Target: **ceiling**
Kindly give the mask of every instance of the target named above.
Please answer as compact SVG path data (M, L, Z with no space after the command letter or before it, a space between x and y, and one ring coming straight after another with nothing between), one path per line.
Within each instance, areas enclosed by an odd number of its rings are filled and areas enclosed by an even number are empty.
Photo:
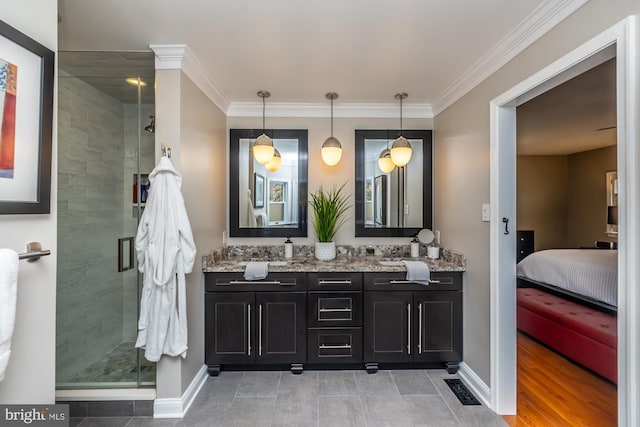
M127 103L137 100L136 88L122 83L124 77L137 76L153 81L155 63L149 45L185 44L219 97L213 101L228 115L262 115L261 101L255 93L259 90L270 90L271 115L276 115L274 105L289 105L294 112L313 104L315 117L328 115L326 92L335 91L340 95L335 102L335 117L348 117L348 105L386 107L385 113L366 117L396 117L398 112L396 93L408 92L404 117L433 117L582 5L586 0L342 0L140 0L127 2L120 0L59 0L59 62L61 68ZM595 131L615 124L615 71L611 61L518 107L518 154L563 154L615 144L615 130ZM153 103L151 86L142 90L143 102ZM253 109L240 109L249 104Z
M262 89L271 91L270 102L307 103L326 103L325 93L333 90L341 96L335 103L395 103L394 94L404 91L410 94L407 103L433 104L464 75L496 48L506 49L505 43L515 44L514 38L548 20L568 3L583 4L581 0L393 0L180 0L93 1L79 0L59 0L59 51L149 51L149 44L185 44L229 102L259 102L255 92Z
M615 57L521 105L517 109L517 147L518 155L563 155L600 148L616 144L616 67Z

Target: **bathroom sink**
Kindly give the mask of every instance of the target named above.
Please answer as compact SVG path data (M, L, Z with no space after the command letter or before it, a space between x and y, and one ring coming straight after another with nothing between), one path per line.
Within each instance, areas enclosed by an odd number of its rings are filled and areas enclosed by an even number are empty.
M387 266L402 266L403 264L403 260L378 260L378 262L380 265Z
M286 261L268 261L270 267L271 266L284 266L288 264L288 262ZM240 261L238 264L241 266L245 266L251 262L253 261Z

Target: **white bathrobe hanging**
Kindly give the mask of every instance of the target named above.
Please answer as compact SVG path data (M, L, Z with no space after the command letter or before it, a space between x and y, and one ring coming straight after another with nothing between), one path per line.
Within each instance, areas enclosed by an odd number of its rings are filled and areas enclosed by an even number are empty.
M162 354L186 357L187 345L187 325L185 273L191 273L195 259L196 250L189 222L180 189L182 180L169 158L163 156L157 166L149 176L151 186L145 209L140 222L136 238L136 249L140 272L144 274L136 347L145 348L145 358L150 361L158 361Z

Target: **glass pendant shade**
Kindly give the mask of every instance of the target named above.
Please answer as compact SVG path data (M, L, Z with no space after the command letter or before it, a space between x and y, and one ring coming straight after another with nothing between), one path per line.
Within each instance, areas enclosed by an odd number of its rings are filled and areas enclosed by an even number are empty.
M383 173L388 173L392 172L395 166L391 158L390 151L387 147L387 149L383 150L380 155L378 159L378 165L380 169Z
M274 148L274 154L271 160L269 161L265 164L266 169L270 172L276 172L280 167L282 162L282 158L278 150Z
M253 154L257 162L261 164L265 164L269 162L274 156L275 150L271 139L267 135L263 134L256 139L253 148Z
M395 140L391 148L390 153L391 159L396 166L401 167L405 166L410 161L412 154L412 148L408 140L402 136L401 136Z
M333 137L328 137L325 141L322 146L321 152L322 158L325 164L329 166L334 166L340 161L342 153L342 148L340 143L337 139Z

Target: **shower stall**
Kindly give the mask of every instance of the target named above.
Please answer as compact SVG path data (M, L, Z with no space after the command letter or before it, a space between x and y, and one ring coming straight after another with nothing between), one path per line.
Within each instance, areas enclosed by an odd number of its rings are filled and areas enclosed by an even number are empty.
M155 164L154 149L154 57L152 53L128 52L60 52L58 69L58 238L56 352L56 384L58 389L136 388L155 386L155 364L146 361L135 347L140 294L142 282L136 263L134 239L149 187L148 176Z

